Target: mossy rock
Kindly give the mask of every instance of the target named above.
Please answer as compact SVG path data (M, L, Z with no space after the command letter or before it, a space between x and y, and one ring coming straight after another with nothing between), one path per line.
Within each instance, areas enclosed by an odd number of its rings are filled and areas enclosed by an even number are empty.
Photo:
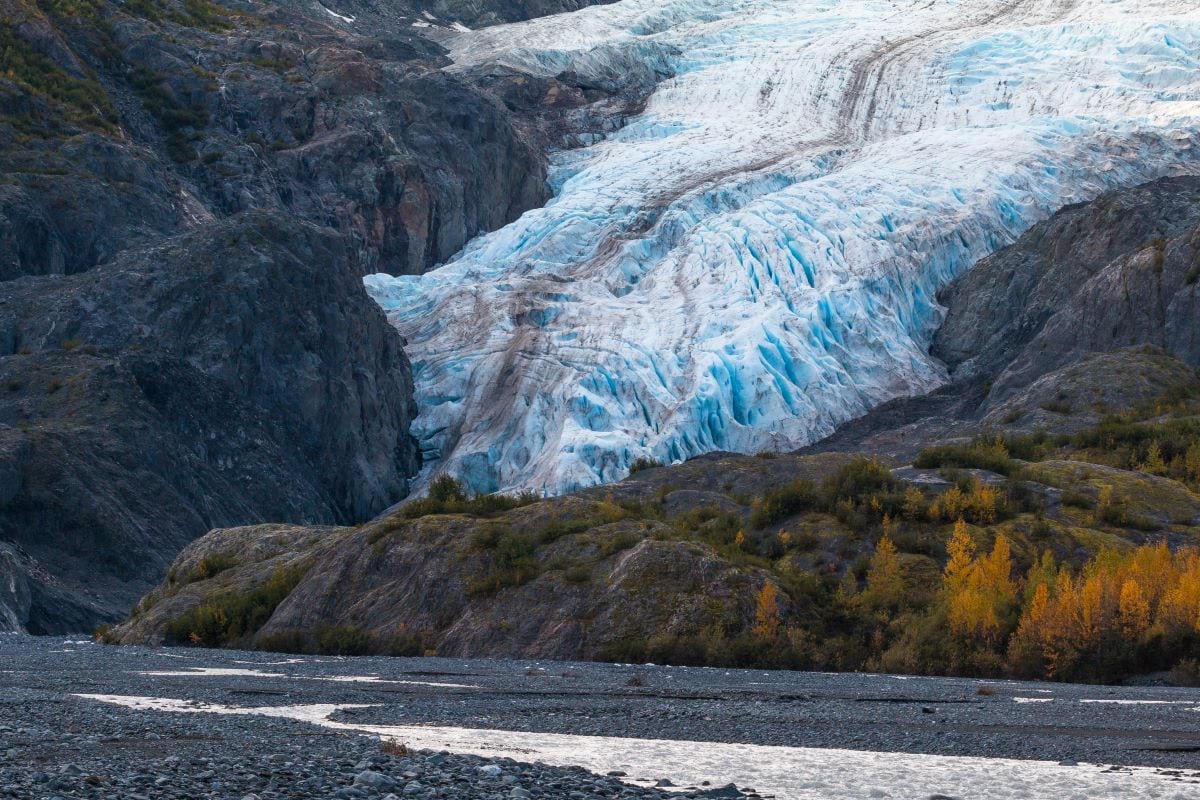
M1124 508L1132 515L1131 519L1151 521L1162 528L1175 524L1195 524L1200 521L1200 498L1181 483L1167 478L1131 470L1124 470L1086 462L1063 460L1042 461L1029 469L1035 480L1069 491L1083 493L1099 504L1102 491L1111 491L1112 502Z

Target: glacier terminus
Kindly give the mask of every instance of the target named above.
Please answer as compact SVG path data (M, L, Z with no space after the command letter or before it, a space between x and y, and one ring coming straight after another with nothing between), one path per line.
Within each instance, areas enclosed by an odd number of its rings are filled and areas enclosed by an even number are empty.
M958 274L1065 204L1089 200L1105 190L1200 169L1200 3L1158 0L626 0L567 14L458 34L447 44L458 68L493 62L543 76L571 70L600 78L649 64L666 75L639 115L601 142L555 155L550 203L472 241L449 263L421 276L368 275L365 286L407 340L419 412L414 428L427 462L425 476L450 473L479 491L531 490L554 493L622 478L639 457L669 462L716 450L750 452L799 448L888 399L927 392L946 380L945 369L927 350L941 317L936 291Z

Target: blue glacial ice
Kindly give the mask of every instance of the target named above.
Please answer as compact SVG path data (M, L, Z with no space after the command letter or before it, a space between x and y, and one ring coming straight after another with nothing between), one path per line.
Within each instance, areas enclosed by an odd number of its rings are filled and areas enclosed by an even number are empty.
M649 66L675 76L659 85L642 114L603 142L558 156L549 204L469 243L453 261L423 276L368 276L365 285L409 342L420 412L414 429L430 466L424 477L450 472L482 491L525 489L554 492L620 479L639 456L670 462L714 450L751 452L800 448L887 399L930 391L947 378L927 347L941 316L935 292L956 275L1063 205L1160 176L1200 170L1200 7L1173 0L625 0L568 14L465 33L450 44L458 67L493 61L543 75L569 69L599 78Z

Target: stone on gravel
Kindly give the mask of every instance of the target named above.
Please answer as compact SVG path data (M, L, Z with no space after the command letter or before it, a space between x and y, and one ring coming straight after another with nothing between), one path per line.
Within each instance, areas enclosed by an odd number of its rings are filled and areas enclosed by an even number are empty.
M363 770L354 778L354 785L364 785L380 790L390 788L397 782L388 776L376 771L368 770Z

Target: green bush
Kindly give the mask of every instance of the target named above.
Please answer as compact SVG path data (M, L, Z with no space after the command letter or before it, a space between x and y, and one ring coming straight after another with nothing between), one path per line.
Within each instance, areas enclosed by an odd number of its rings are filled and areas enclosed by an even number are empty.
M179 25L217 32L229 30L232 26L233 19L242 15L207 0L184 0L180 3L175 4L158 0L125 0L121 7L123 11L131 15L153 22L169 21Z
M72 127L108 133L115 132L117 116L115 108L103 87L95 79L73 76L51 59L35 50L17 33L13 23L0 21L0 75L17 84L19 88L46 102L52 110L50 117L39 119L30 117L37 112L32 110L24 117L11 116L6 119L28 135L54 135Z
M491 544L485 571L469 580L466 588L468 593L473 596L494 594L504 588L522 585L540 574L541 564L534 555L535 545L527 538L509 529L504 528L496 531Z
M1176 663L1170 673L1172 681L1176 686L1194 688L1200 688L1200 658L1185 658Z
M1189 447L1200 439L1200 419L1181 419L1162 422L1133 422L1120 417L1110 416L1100 421L1097 425L1072 437L1070 442L1074 447L1102 455L1108 455L1115 465L1125 468L1135 468L1147 459L1151 445L1158 443L1162 460L1168 464L1185 457Z
M237 565L237 560L231 555L220 553L203 557L187 577L186 583L209 579L224 571Z
M790 532L790 538L786 545L786 549L801 552L810 552L815 550L821 545L821 539L815 534L809 531L802 531L798 532Z
M184 106L175 97L168 87L165 77L141 65L132 70L128 78L130 86L141 101L144 109L155 118L166 134L166 146L169 157L180 163L195 161L198 155L190 142L208 125L208 114L203 108L196 106Z
M913 463L915 467L923 469L934 469L949 468L986 470L1005 476L1013 476L1019 472L1020 464L1011 457L1007 445L1004 441L976 441L969 444L936 446L921 451Z
M631 463L629 470L629 475L642 471L663 466L662 461L647 457L640 457Z
M310 634L297 630L288 630L258 637L255 644L258 649L274 652L301 654L357 656L365 655L381 655L401 657L421 656L425 649L423 636L401 629L389 638L355 626L326 624L316 627Z
M1040 408L1049 412L1061 415L1069 415L1073 412L1073 408L1068 399L1061 395L1040 405Z
M528 492L513 496L497 494L480 494L469 496L463 485L451 476L443 475L432 481L426 497L412 501L402 506L398 513L405 519L413 519L436 514L463 514L484 517L493 515L534 503L541 499L538 495Z
M840 500L848 500L856 502L886 495L896 494L902 490L902 485L883 464L874 459L858 458L838 469L834 474L823 481L821 491L826 509L834 509Z
M172 644L220 647L246 643L270 618L279 604L283 602L304 576L308 568L276 569L264 583L244 593L225 593L208 598L192 610L169 622L165 628L165 639Z
M565 536L581 533L606 522L598 518L579 518L555 519L545 524L539 532L539 541L543 543L549 543Z
M808 657L783 641L768 641L747 633L731 637L715 630L689 635L662 634L641 639L629 638L611 643L603 648L597 655L597 660L619 663L653 663L677 666L713 666L764 669L801 669L811 665Z
M817 493L812 481L797 480L771 491L753 503L750 521L752 527L761 529L799 513L815 509L818 505Z
M568 566L564 571L563 578L567 583L576 584L581 584L588 583L591 578L591 572L586 565L580 564Z
M316 653L331 655L356 656L377 654L379 647L379 641L375 634L360 628L352 626L326 624L317 627L313 632L314 648Z
M1200 277L1200 258L1199 258L1193 262L1193 263L1186 275L1185 280L1186 285L1194 285Z
M1151 519L1132 512L1125 505L1118 503L1112 503L1101 510L1101 520L1111 526L1149 532L1158 530L1162 527L1158 523Z
M1095 508L1097 502L1091 496L1083 492L1072 490L1067 490L1062 493L1061 498L1061 503L1066 506L1078 508L1087 510Z
M92 22L99 20L103 9L102 0L37 0L37 5L50 16L65 20L86 20Z

